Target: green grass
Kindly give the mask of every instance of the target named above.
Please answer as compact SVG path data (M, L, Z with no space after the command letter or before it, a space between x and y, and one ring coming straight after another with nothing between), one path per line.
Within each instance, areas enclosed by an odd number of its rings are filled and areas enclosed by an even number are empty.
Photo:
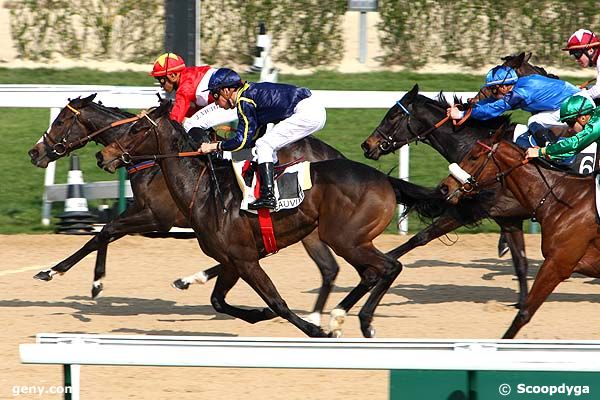
M44 170L32 167L27 153L48 126L49 120L49 109L0 108L0 150L0 233L44 232L50 229L40 225L41 203L43 188ZM483 78L475 75L441 74L418 74L406 72L382 72L363 74L343 74L331 72L318 72L310 76L280 75L279 81L316 89L333 90L379 90L400 91L409 90L417 82L422 91L476 91ZM385 114L385 109L329 109L326 127L315 135L341 151L349 158L368 164L386 173L399 164L397 154L381 158L378 162L364 159L359 144L373 131ZM81 68L65 70L35 69L10 69L0 68L0 83L75 84L86 84L151 86L154 80L142 72L117 72L107 73ZM427 145L419 145L410 147L410 171L411 181L425 186L434 186L447 175L447 162ZM94 155L100 147L91 144L76 152L80 157L85 182L116 179L116 175L109 175L96 167ZM69 165L65 160L57 162L56 183L65 183ZM493 223L484 223L479 231L492 231L497 229ZM522 112L516 112L513 119L520 122L526 121L527 115ZM54 203L53 216L62 212L62 203ZM413 217L410 226L412 232L421 226ZM258 76L249 74L243 77L250 80L256 80ZM571 79L572 83L578 83L580 79Z

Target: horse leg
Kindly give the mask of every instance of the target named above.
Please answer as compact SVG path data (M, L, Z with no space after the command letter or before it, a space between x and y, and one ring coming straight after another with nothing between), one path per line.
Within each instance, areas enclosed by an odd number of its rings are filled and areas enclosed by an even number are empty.
M559 269L558 264L549 258L547 258L542 265L532 286L531 290L527 296L525 304L523 308L519 310L511 325L504 335L502 339L513 339L521 328L529 322L537 310L547 298L551 294L558 284L568 278L571 274L573 267Z
M225 300L225 298L230 289L236 284L239 279L239 275L234 268L221 268L221 271L215 284L215 286L211 295L211 303L214 309L220 313L224 313L243 320L249 323L253 324L257 322L271 319L277 316L272 310L268 308L247 310L229 305Z
M191 284L204 284L210 280L218 276L223 267L220 263L214 266L204 270L185 277L176 279L172 284L173 287L180 290L184 290L188 289Z
M422 246L437 238L454 230L464 225L463 223L451 215L443 215L428 226L416 234L406 242L386 253L386 254L395 259L398 259L405 254L417 247Z
M322 313L326 302L332 290L334 282L339 272L339 266L328 246L318 238L318 230L314 230L311 234L306 237L301 241L308 254L318 267L322 278L322 283L312 313L306 319L316 325L320 325Z
M98 250L104 246L107 246L111 238L104 231L106 226L97 234L92 238L81 248L70 256L49 269L43 270L37 273L33 278L39 280L48 281L52 280L53 276L57 274L64 274L85 257L92 252Z
M374 287L369 297L359 313L359 318L362 332L364 337L369 338L375 337L375 330L372 325L373 315L382 298L389 289L391 285L401 272L402 270L402 264L398 261L390 257L387 257L379 252L379 257L383 256L383 273L381 278Z
M272 281L261 267L257 260L251 261L239 262L236 266L240 277L253 288L256 292L277 315L287 320L298 328L310 337L326 337L327 335L320 327L301 318L296 314L290 310L286 303L276 289Z
M136 233L143 233L168 229L168 224L163 223L157 219L151 209L146 207L140 210L135 205L105 225L100 233L104 235L105 240L102 241L102 245L98 250L94 273L94 278L91 291L92 298L96 298L100 294L103 289L102 279L106 276L106 257L109 243L113 242L129 234Z
M524 307L528 291L527 277L528 271L528 262L525 253L525 247L523 231L521 230L507 230L504 231L511 254L516 276L517 276L519 284L519 294L518 301L516 305L517 309L522 309ZM522 220L521 222L521 228L522 226Z

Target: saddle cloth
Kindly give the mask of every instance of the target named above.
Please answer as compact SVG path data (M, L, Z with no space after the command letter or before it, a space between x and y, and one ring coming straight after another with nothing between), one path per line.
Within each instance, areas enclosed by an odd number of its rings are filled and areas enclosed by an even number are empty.
M310 177L310 162L304 161L289 166L282 172L276 176L275 183L275 194L277 201L277 205L274 212L285 209L290 209L298 207L302 202L304 198L304 190L308 190L313 186ZM250 160L238 161L232 161L233 167L238 184L242 192L243 198L240 208L246 211L256 213L256 210L248 210L248 204L255 201L258 196L257 179L256 174L252 171L248 171L253 174L250 186L244 178L244 173L249 168Z
M596 221L599 225L600 223L600 174L596 174L594 178L595 186L595 195L596 215Z

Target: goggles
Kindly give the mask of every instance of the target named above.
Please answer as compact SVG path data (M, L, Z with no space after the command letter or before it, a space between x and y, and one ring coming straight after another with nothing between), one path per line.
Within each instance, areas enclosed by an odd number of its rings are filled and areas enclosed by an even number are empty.
M579 60L585 53L585 51L580 49L576 50L571 50L569 51L569 55L573 56L576 60Z

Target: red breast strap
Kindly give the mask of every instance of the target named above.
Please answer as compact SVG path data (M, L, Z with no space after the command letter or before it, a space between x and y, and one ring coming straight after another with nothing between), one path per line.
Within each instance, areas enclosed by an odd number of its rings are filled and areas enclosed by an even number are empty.
M258 219L261 232L265 249L268 254L277 253L278 250L275 238L274 233L270 211L266 208L258 209Z

